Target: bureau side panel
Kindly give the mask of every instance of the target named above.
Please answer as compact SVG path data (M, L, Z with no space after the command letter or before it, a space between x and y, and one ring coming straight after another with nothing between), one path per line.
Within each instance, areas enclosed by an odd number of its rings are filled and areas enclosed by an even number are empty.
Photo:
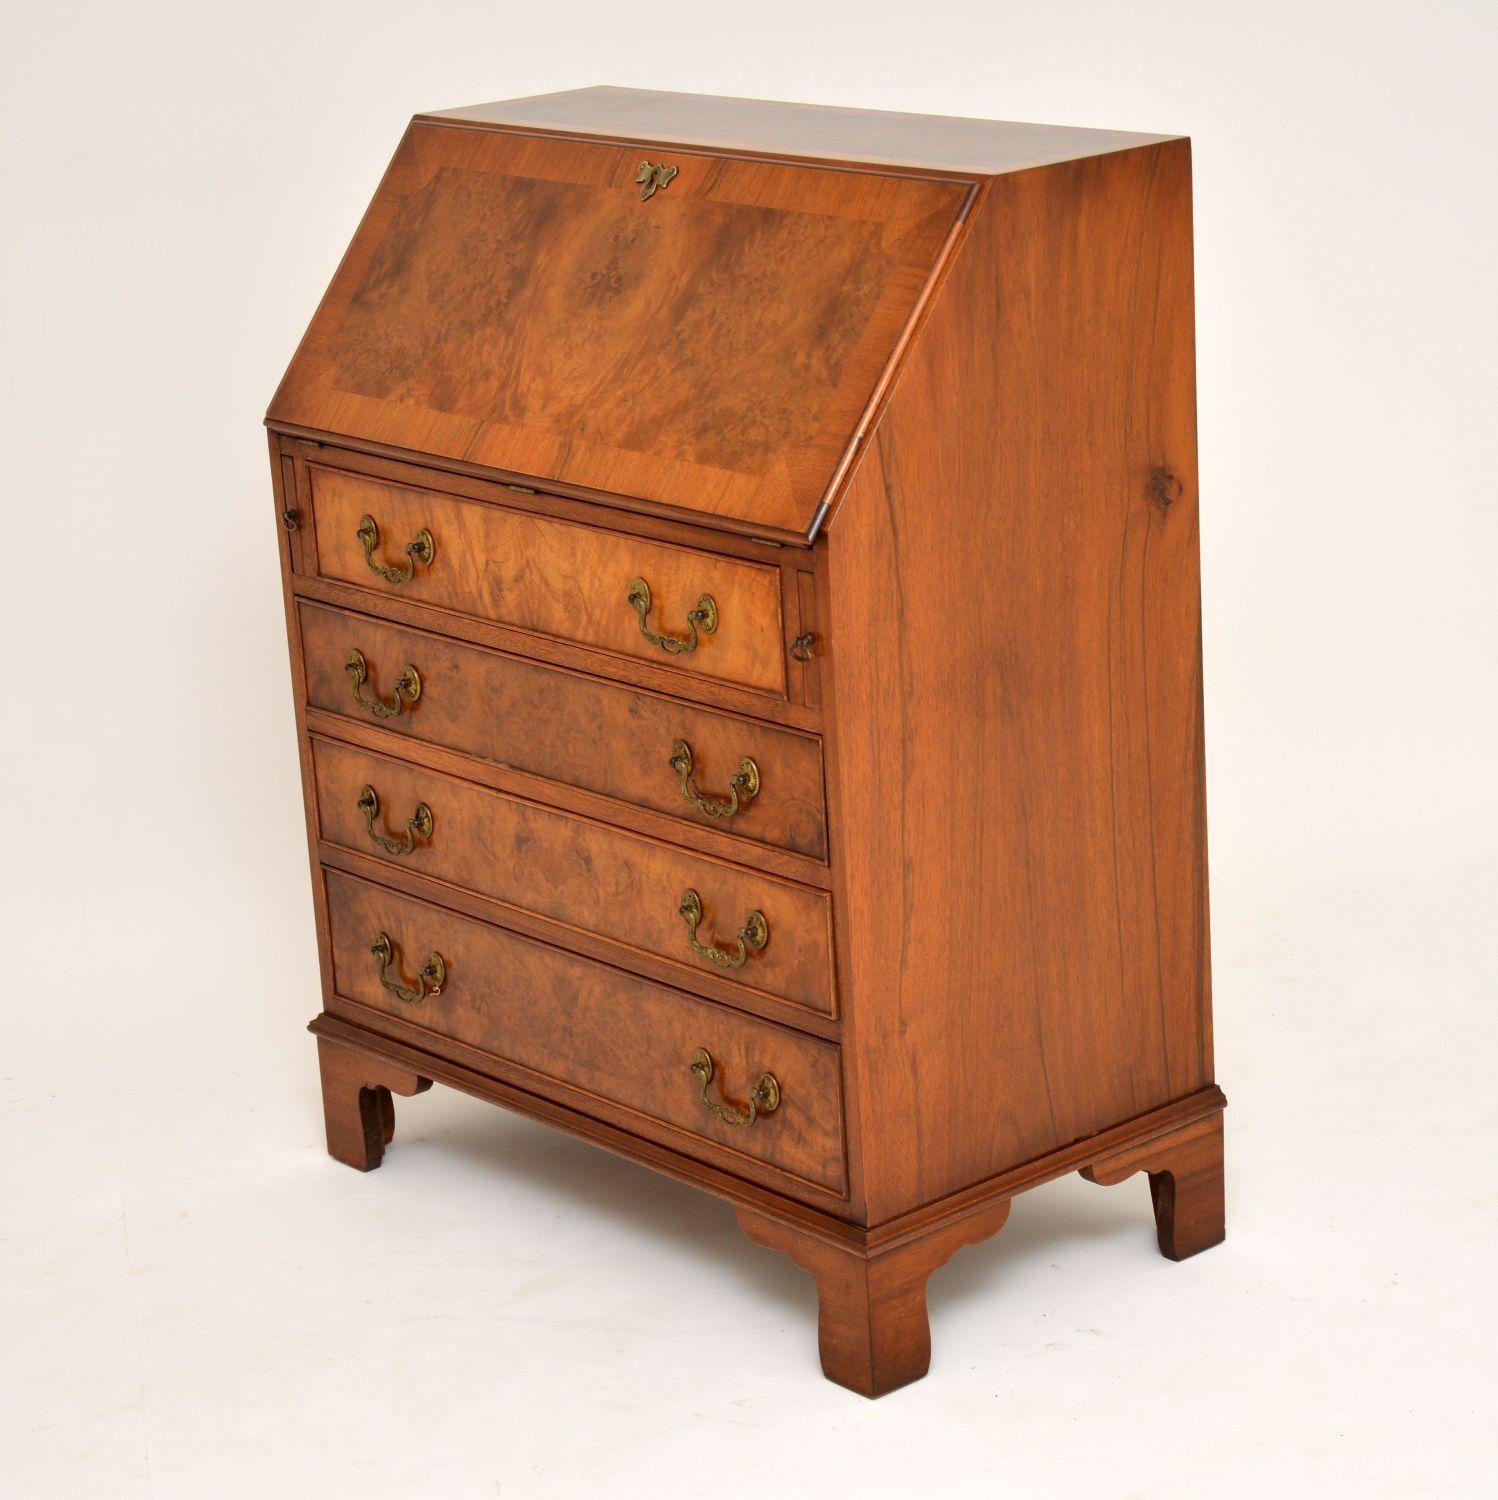
M1179 141L1014 175L991 184L828 534L834 737L831 779L852 1068L870 1220L876 1223L1194 1091L1211 1080L1195 430L1189 144Z

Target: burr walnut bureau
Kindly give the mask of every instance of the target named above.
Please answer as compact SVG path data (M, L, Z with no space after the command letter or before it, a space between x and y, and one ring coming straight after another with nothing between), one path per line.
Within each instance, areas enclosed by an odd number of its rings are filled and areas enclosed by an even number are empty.
M1181 1259L1223 1239L1222 1108L1211 1050L1202 735L1189 144L1185 139L594 88L414 118L268 412L322 970L317 1037L330 1154L363 1171L377 1166L393 1132L392 1098L442 1083L543 1121L729 1200L751 1239L788 1254L817 1280L824 1373L871 1397L922 1376L929 1363L926 1278L958 1249L997 1232L1016 1194L1074 1170L1102 1185L1147 1173L1162 1252Z

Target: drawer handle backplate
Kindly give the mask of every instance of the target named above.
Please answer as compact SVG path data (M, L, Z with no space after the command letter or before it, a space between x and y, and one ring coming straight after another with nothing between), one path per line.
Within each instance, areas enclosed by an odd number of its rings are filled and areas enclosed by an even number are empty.
M413 665L407 664L396 682L393 702L366 699L360 690L368 678L368 666L362 653L357 649L352 649L347 659L345 669L351 680L354 700L376 718L384 719L399 716L405 708L417 702L421 696L422 686L418 672Z
M639 577L631 581L627 599L637 614L641 632L650 642L669 654L676 655L693 653L699 645L699 626L703 634L712 634L717 630L719 621L717 605L710 595L700 596L696 608L687 614L688 635L685 639L651 632L646 620L652 606L652 595L648 583Z
M433 816L429 807L423 802L418 803L412 816L407 822L403 838L394 838L377 831L374 825L380 811L379 798L373 786L363 785L356 805L364 818L366 830L371 841L393 855L409 855L414 852L417 839L426 840L431 838L434 827Z
M735 816L747 802L757 795L760 789L760 774L755 761L747 757L741 760L738 773L732 779L727 800L705 796L697 788L693 773L693 756L689 743L677 739L673 744L669 765L680 777L682 798L690 806L711 818L728 820Z
M379 931L369 950L379 961L379 978L383 987L403 1002L413 1004L440 996L446 977L445 962L440 954L432 951L419 973L416 987L410 988L390 978L387 971L395 960L393 945L385 932Z
M356 535L363 546L366 563L371 570L395 586L413 580L417 562L426 567L431 566L435 556L435 546L431 533L425 528L419 529L414 540L405 545L406 561L403 568L394 567L375 561L374 552L379 542L379 533L377 524L372 516L365 514L361 519Z
M747 1126L752 1124L759 1114L774 1113L781 1101L780 1086L772 1073L763 1073L750 1096L747 1110L740 1112L710 1097L708 1091L715 1075L715 1067L712 1057L705 1049L699 1048L692 1053L691 1070L699 1081L702 1102L707 1109L719 1119L732 1126Z
M689 888L682 895L679 905L679 913L686 924L690 945L695 952L720 968L737 969L745 965L751 952L760 952L768 941L769 931L765 916L758 910L751 911L743 927L737 932L737 951L729 951L712 944L703 944L698 937L698 930L703 917L703 909L701 899L697 891Z

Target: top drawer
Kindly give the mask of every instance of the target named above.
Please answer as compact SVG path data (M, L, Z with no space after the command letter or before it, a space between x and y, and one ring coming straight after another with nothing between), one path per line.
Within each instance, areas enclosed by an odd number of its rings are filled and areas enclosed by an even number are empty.
M309 473L319 576L784 697L785 669L779 569L475 501L430 489L400 485L314 464Z

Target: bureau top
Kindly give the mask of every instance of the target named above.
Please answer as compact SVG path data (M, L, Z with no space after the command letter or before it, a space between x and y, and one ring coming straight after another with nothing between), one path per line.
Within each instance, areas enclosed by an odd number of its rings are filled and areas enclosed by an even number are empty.
M772 155L983 175L996 175L1154 143L1175 137L1096 129L846 108L601 86L494 102L432 113L422 118L536 129Z
M267 421L285 431L339 437L492 471L508 482L789 543L813 541L876 427L880 405L986 178L1038 167L1065 172L1104 170L1138 148L1173 150L1179 138L597 88L414 117L269 409Z

